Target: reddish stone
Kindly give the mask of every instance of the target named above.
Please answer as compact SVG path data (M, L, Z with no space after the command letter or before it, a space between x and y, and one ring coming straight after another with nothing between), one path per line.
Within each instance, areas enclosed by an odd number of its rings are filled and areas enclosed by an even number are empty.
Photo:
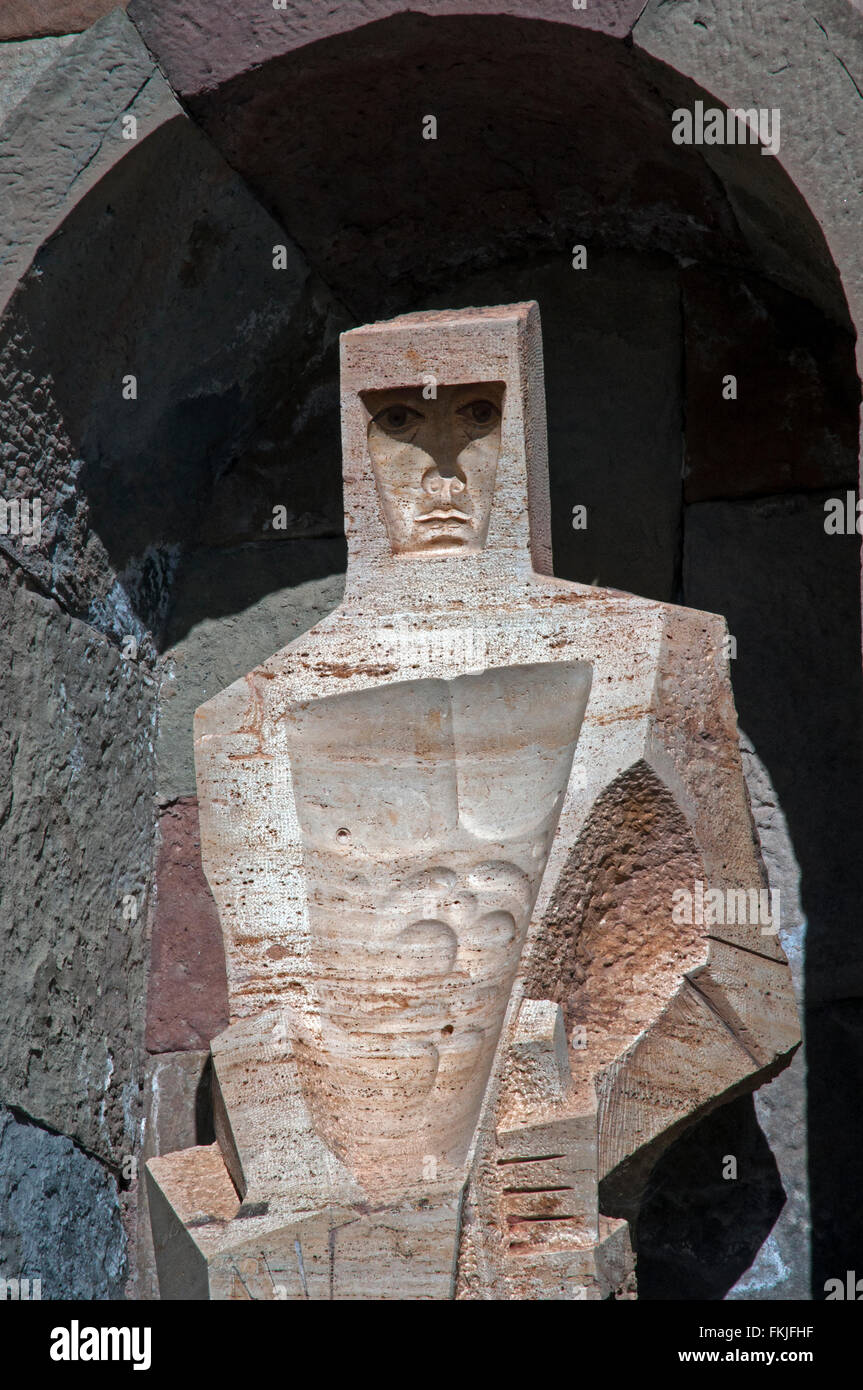
M127 0L4 0L0 13L0 41L20 40L82 31L111 10L126 7Z
M420 6L407 0L343 0L339 5L324 5L318 0L287 0L286 10L274 10L271 3L238 4L236 0L188 0L180 6L176 0L131 0L128 11L151 51L155 54L175 91L187 97L208 90L268 61L321 39L334 37L395 15L418 11L429 17L501 15L500 0L425 0ZM590 0L583 10L574 10L568 0L562 0L551 16L547 0L515 0L506 7L507 17L553 20L556 25L585 28L623 38L629 34L644 7L644 0Z
M201 1049L228 1024L227 983L223 939L216 907L202 870L197 798L184 798L164 808L159 819L160 840L156 868L156 901L152 933L152 950L147 1004L146 1047L152 1053Z
M763 279L694 266L682 272L685 346L686 451L684 473L684 500L691 502L855 486L857 474L856 421L860 390L855 368L853 337L811 304ZM736 376L737 399L723 399L723 378Z

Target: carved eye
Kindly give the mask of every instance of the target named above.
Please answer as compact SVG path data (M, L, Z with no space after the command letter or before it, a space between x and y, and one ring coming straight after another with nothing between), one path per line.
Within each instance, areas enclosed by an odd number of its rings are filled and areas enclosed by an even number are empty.
M496 425L500 417L500 411L492 402L486 399L479 399L462 406L457 412L473 437L479 437L490 432Z
M423 418L421 414L410 407L400 403L396 403L382 409L373 419L373 423L389 434L401 436L407 433L418 425Z

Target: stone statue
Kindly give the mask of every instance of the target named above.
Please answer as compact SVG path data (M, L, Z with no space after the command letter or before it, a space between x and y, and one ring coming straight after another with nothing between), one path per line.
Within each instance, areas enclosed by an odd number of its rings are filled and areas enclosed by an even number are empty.
M766 884L744 786L721 618L552 577L539 308L531 304L416 314L355 329L342 337L344 489L349 561L344 600L334 613L197 711L195 736L204 865L224 927L232 1024L212 1043L217 1143L150 1160L147 1182L163 1298L598 1298L634 1295L633 1259L626 1216L660 1151L696 1116L780 1071L800 1040L789 972L773 923L744 909ZM680 914L672 903L695 888L736 910Z

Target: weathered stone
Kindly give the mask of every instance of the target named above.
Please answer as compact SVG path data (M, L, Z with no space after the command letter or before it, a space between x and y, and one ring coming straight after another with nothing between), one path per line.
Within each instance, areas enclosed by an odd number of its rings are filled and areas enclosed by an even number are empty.
M127 1266L126 1245L116 1181L98 1160L84 1153L66 1137L50 1132L0 1105L0 1279L24 1279L41 1281L41 1299L122 1299Z
M291 640L336 607L343 593L345 557L343 540L318 540L194 551L184 559L178 571L162 672L157 753L157 795L164 801L196 795L193 749L193 721L195 708L262 660L281 644Z
M5 495L42 497L43 543L39 548L16 545L17 559L68 607L114 637L161 640L178 560L184 548L336 531L340 521L340 485L335 458L338 435L331 411L322 427L327 401L336 402L336 386L326 386L342 316L292 247L282 272L272 268L272 246L284 237L198 131L183 117L170 122L136 148L65 221L65 234L46 245L7 314L0 340L3 434L0 469ZM313 404L290 429L286 420L296 408L294 391L311 396ZM78 324L83 347L75 355L67 352L67 323ZM123 382L128 372L137 378L137 400L123 399ZM286 529L272 529L276 506L285 506ZM293 456L297 449L313 464L301 469ZM119 303L124 331L116 331Z
M600 1298L627 1288L633 1265L625 1222L646 1172L686 1123L783 1068L799 1040L789 972L772 923L739 914L679 917L673 904L689 883L716 896L758 896L765 883L745 791L720 618L552 579L541 345L536 304L422 313L354 330L342 338L342 398L348 566L345 596L337 611L197 711L196 735L203 859L224 932L232 1025L213 1041L216 1143L151 1161L150 1205L163 1295L223 1298L411 1297Z
M285 53L263 62L263 48L255 50L254 66L237 71L216 81L224 29L209 9L204 26L186 34L209 74L199 92L185 92L195 118L290 234L312 257L317 271L360 319L422 305L468 273L553 254L569 267L574 245L616 247L755 268L765 252L788 287L819 294L835 315L848 315L823 236L778 160L762 158L748 147L729 148L726 176L718 179L700 149L672 144L670 116L677 89L694 85L610 35L570 26L563 11L552 24L508 14L402 14L296 47L287 36L294 13L284 14ZM400 151L399 174L381 197L379 172L391 163L395 140ZM733 205L725 183L747 191L755 155L759 198L741 193ZM437 119L436 139L422 138L425 112ZM615 92L615 120L607 118L607 92ZM476 237L476 208L482 207L483 237ZM341 5L335 23L351 18Z
M854 487L857 474L857 414L860 392L855 366L853 341L811 305L764 282L700 267L681 272L685 329L686 453L683 491L688 502L830 488ZM733 375L735 398L726 399L726 378Z
M0 923L0 969L4 982L0 1020L1 1099L71 1136L92 1152L117 1162L134 1148L137 1127L139 1052L143 1040L144 936L150 889L152 826L152 750L155 684L146 664L125 659L93 629L64 614L53 601L27 589L18 573L0 556L2 628L10 665L3 679L0 745Z
M85 29L111 10L126 8L127 0L5 0L0 20L0 40L27 39L47 35L61 35Z
M728 107L780 109L782 138L779 159L752 154L758 166L782 164L817 220L840 273L854 324L863 320L863 266L858 252L863 192L863 141L851 133L860 131L863 78L863 26L844 0L823 0L816 15L807 4L790 8L781 0L766 0L754 7L745 0L689 0L672 6L660 0L649 0L633 29L634 46L685 74ZM729 190L740 224L758 226L763 217L760 206L776 195L764 173L755 179L752 158L737 190ZM730 150L703 148L704 159L722 169ZM783 198L776 202L775 228L788 223L788 203ZM777 255L776 244L761 243L771 263ZM803 252L802 263L812 258Z
M146 1047L152 1054L202 1048L227 1025L228 1017L224 953L218 916L201 867L197 800L188 797L162 808L159 819L159 838L155 874L155 904L152 917L150 969L147 1000Z
M0 125L14 107L23 99L44 69L54 61L71 40L71 35L60 38L36 39L18 43L6 42L0 49Z
M421 6L405 4L403 0L348 0L336 7L323 8L312 0L293 0L281 11L268 6L240 7L227 0L194 0L180 9L170 0L131 0L128 11L167 73L175 89L187 96L208 89L270 59L318 40L348 33L369 23L410 10L439 18L464 14L499 16L499 0L472 0L468 7L463 0L423 0ZM582 8L562 7L555 17L558 24L589 28L624 37L643 7L643 0L593 0ZM547 18L548 10L541 0L523 0L519 3L507 9L525 17Z
M30 88L27 99L16 106L4 120L0 150L0 308L4 307L38 248L88 190L93 188L112 165L129 153L130 141L123 138L123 116L135 116L139 141L181 110L135 29L118 9L60 51L55 61Z

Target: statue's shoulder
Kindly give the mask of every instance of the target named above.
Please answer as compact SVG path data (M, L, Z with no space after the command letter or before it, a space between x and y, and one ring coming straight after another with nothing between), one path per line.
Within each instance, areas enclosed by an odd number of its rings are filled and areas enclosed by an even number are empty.
M727 631L727 620L720 614L641 596L623 590L584 584L557 577L544 575L538 577L542 606L553 605L574 615L579 614L614 625L633 620L658 620L670 636L685 636L694 641L702 640L706 645L716 640L717 633L722 637Z
M330 632L338 628L338 608L325 617L198 707L194 719L194 734L196 749L206 741L214 747L223 745L237 736L258 733L268 707L270 693L278 686L278 704L289 703L294 693L301 699L308 681L308 669L314 653Z

